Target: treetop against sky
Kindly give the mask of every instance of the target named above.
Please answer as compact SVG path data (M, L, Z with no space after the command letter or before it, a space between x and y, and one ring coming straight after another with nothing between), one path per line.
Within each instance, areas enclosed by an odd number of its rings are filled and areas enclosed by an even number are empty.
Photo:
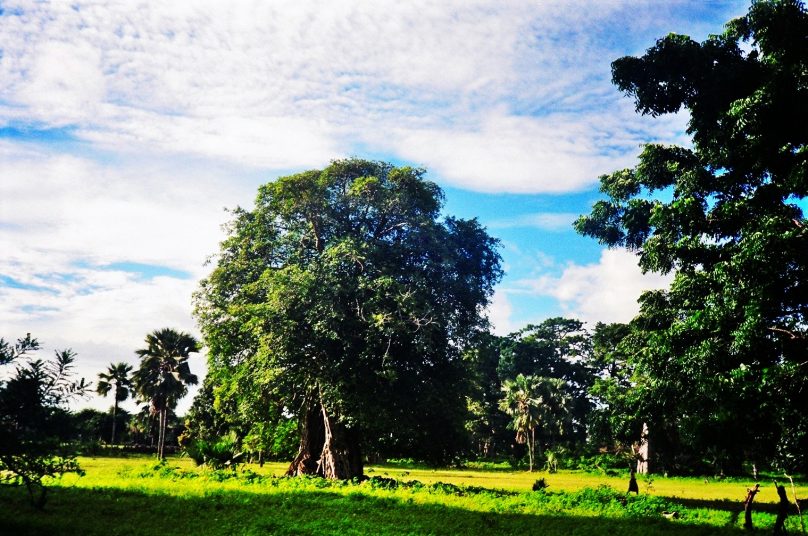
M640 54L669 31L702 39L748 9L748 1L693 2L443 2L433 5L381 2L353 6L330 2L238 4L225 9L217 2L153 6L3 2L0 13L0 334L10 339L31 331L49 349L70 346L79 354L78 371L90 379L111 361L132 361L145 333L166 325L198 334L191 316L191 293L210 269L204 260L217 251L228 208L251 206L258 186L279 176L326 166L330 160L351 155L425 167L446 194L445 214L478 219L501 242L505 274L489 312L497 332L504 333L554 315L571 315L587 321L627 321L637 312L636 299L642 289L663 286L669 279L640 273L634 256L622 250L605 250L593 240L576 235L570 224L599 198L597 176L635 164L643 142L688 144L683 113L651 119L635 113L633 103L610 84L610 62L619 57ZM191 369L202 376L204 357L192 357Z

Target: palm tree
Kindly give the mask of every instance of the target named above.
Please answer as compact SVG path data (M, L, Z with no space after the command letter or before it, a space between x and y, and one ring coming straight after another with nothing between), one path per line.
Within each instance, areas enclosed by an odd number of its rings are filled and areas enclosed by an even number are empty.
M504 380L502 387L504 397L500 402L500 409L512 417L511 428L516 431L516 443L521 444L527 443L529 458L529 469L532 473L534 464L536 441L536 428L540 427L546 431L556 431L561 434L569 417L571 399L566 389L566 382L562 379L520 375L513 380Z
M535 428L539 421L539 409L540 402L537 396L534 377L518 374L514 380L504 380L502 390L505 396L500 402L500 409L513 418L510 427L516 431L516 444L527 444L529 457L529 469L532 473L534 462L535 436Z
M132 370L132 366L122 362L115 364L111 363L106 371L98 374L99 379L96 390L99 395L106 396L113 390L114 402L112 410L112 425L111 444L115 445L116 418L119 402L125 401L129 396L132 385L132 380L129 375Z
M164 452L168 410L175 407L179 399L187 394L188 386L198 384L198 377L191 373L188 363L189 354L200 351L200 345L192 335L169 328L164 328L147 335L145 340L147 347L136 351L141 359L141 366L133 375L138 394L145 401L149 402L151 413L159 416L158 455L160 459L164 459Z

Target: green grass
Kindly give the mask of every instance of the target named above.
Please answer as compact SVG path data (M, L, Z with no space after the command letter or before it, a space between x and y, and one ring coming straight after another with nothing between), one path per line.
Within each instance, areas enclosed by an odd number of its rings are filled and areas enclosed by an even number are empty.
M139 457L131 458L80 458L86 477L68 475L54 484L44 513L32 510L27 504L24 488L0 486L0 534L16 535L231 534L397 534L684 534L741 534L739 513L747 483L655 478L649 490L641 483L641 497L624 500L625 479L572 472L550 474L501 471L416 469L391 466L369 467L368 475L375 478L362 484L279 478L286 464L268 464L261 468L252 465L235 475L198 469L188 459L171 459L166 467L155 469L154 461ZM774 514L756 511L755 525L762 528L773 525ZM528 491L537 477L545 478L550 486L546 493ZM680 518L671 521L661 515L662 510L677 511ZM789 519L791 532L800 532L797 519ZM768 485L758 498L770 502L766 492L775 493ZM807 496L805 485L797 493ZM420 484L401 484L416 479Z

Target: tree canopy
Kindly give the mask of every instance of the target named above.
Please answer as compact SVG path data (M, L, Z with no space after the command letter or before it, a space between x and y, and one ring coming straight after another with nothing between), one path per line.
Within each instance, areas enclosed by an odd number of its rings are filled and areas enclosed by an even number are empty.
M212 274L202 283L196 299L196 313L209 349L209 372L215 383L216 403L221 407L255 408L267 416L273 406L296 415L301 423L301 446L290 473L317 473L330 477L348 478L362 474L361 447L382 451L389 449L435 459L450 457L464 437L466 375L462 363L464 345L486 324L483 311L501 274L497 244L476 221L441 216L443 193L437 185L425 179L425 170L357 159L334 161L328 167L281 178L260 187L253 210L235 209Z
M659 40L643 57L623 57L612 64L613 82L635 100L637 112L653 116L687 110L692 147L647 144L636 167L601 176L601 190L607 197L576 223L577 230L609 246L621 246L637 252L642 270L676 274L670 289L643 294L631 353L636 364L637 410L650 420L659 451L673 465L689 456L712 457L719 466L777 451L784 466L808 468L808 421L805 417L808 343L808 232L803 209L808 187L808 17L801 1L754 1L747 15L728 23L724 32L700 43L682 35L671 34Z

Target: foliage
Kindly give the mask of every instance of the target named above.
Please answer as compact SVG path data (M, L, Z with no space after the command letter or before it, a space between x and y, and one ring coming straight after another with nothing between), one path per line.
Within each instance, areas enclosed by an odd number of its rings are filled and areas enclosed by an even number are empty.
M502 379L498 373L501 351L504 339L489 333L482 333L476 337L473 343L464 356L471 386L467 401L469 415L466 421L466 429L470 437L473 449L471 455L489 459L513 454L510 449L513 442L513 435L507 429L510 419L499 408L499 402L502 397Z
M510 427L516 431L516 442L522 444L527 444L529 457L529 470L532 471L534 466L537 428L549 435L553 433L561 434L569 417L570 398L565 391L565 382L561 379L518 375L512 380L506 380L502 386L503 398L500 402L500 408L512 418Z
M108 436L113 423L113 415L108 412L102 412L89 408L85 408L77 412L71 413L70 424L70 438L82 443L85 447L89 444L100 444L104 438ZM123 409L119 408L114 417L117 430L121 430L116 435L119 443L126 443L131 437L128 430L133 416Z
M638 430L642 430L642 420L639 415L632 379L635 367L629 358L631 351L630 340L631 326L620 323L606 324L597 322L592 337L592 354L589 363L596 376L588 392L595 407L589 416L588 440L592 445L604 446L622 452L629 451L638 438Z
M330 462L319 467L346 468L345 479L362 472L356 461L361 448L438 460L450 459L464 443L465 392L469 389L461 352L485 323L481 313L500 274L496 243L475 220L439 219L443 195L437 185L424 179L425 170L354 159L335 161L325 169L284 177L260 187L254 210L235 209L212 274L202 282L196 298L196 314L209 348L209 372L214 383L216 403L222 412L252 416L232 420L251 423L265 415L294 414L300 423L303 441L296 467L305 472L325 453ZM354 461L334 458L339 451Z
M196 384L199 378L190 371L188 363L189 354L200 351L199 342L192 335L165 327L148 334L145 340L147 347L136 351L142 360L140 366L133 376L133 381L139 396L144 401L149 402L151 413L159 418L158 458L165 458L166 431L168 426L168 413L187 392L187 386Z
M556 433L539 438L546 442L556 442L563 436L570 440L583 441L586 437L588 416L592 408L588 391L594 379L589 363L592 347L591 336L579 320L557 317L546 320L537 325L530 325L502 339L500 350L500 359L497 370L501 379L512 379L518 374L557 379L564 383L558 383L569 402L569 417L563 420L564 429L559 429Z
M297 420L283 415L280 406L270 403L263 407L259 407L243 403L239 405L230 404L234 399L221 397L217 400L214 394L214 384L208 375L196 396L185 420L185 429L180 439L180 443L187 451L188 445L196 441L215 443L221 436L233 437L239 451L251 459L256 459L261 463L267 460L293 459L298 446Z
M185 448L186 454L198 465L206 465L214 469L224 469L228 468L234 470L242 460L243 454L238 451L236 441L231 437L222 437L215 441L210 441L202 439L193 440Z
M675 33L661 39L640 58L624 57L612 63L614 84L634 98L638 112L654 116L688 109L692 148L646 144L637 166L601 177L601 189L608 199L596 202L590 215L577 220L576 230L605 244L637 251L641 269L676 274L669 290L644 293L630 340L634 385L623 408L650 422L659 461L673 471L705 458L718 471L737 471L743 458L766 459L776 455L791 468L808 468L806 436L796 430L805 430L807 404L808 288L804 283L808 277L808 230L800 203L808 194L808 107L803 105L808 99L808 14L801 2L790 0L754 1L747 15L728 23L724 32L699 43Z
M609 371L594 357L593 338L598 332L590 333L579 320L558 317L548 319L536 325L530 325L505 337L486 334L475 339L473 349L466 354L467 365L472 378L473 391L468 403L470 418L467 422L467 428L474 442L477 454L488 458L507 455L515 462L526 454L506 431L509 421L500 409L501 390L504 382L511 381L518 375L552 378L563 381L563 393L569 400L569 412L559 424L564 426L538 429L536 441L543 446L564 445L569 448L576 448L592 435L594 402L591 390L600 378L606 378Z
M0 481L4 481L24 484L28 491L31 504L38 508L43 508L47 497L47 489L42 481L47 477L59 476L67 472L81 472L70 448L64 445L60 433L64 430L67 419L65 408L68 401L83 395L88 386L83 379L77 380L72 379L75 354L70 349L57 351L51 360L34 359L29 355L40 349L38 341L29 335L13 344L0 338L0 365L18 364L9 378L0 383Z

